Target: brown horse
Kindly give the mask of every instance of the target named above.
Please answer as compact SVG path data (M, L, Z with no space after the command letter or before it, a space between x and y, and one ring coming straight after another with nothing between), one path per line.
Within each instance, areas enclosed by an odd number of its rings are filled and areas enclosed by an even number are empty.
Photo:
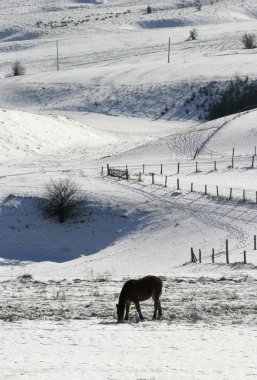
M159 319L162 315L162 310L161 305L160 298L162 291L162 281L159 277L153 276L147 276L137 280L133 279L126 282L123 287L120 294L119 298L119 302L116 306L117 308L117 312L118 322L122 321L124 316L125 306L126 308L125 320L129 320L128 319L131 301L135 304L138 313L141 320L144 320L143 316L141 312L139 301L143 301L148 299L152 297L154 301L154 310L153 319L156 319L157 309Z

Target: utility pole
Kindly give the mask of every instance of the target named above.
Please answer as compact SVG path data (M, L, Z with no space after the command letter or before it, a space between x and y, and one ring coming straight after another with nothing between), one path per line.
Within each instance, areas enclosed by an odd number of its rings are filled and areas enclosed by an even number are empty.
M59 54L58 43L58 39L56 42L56 57L57 71L59 71Z
M170 38L169 36L168 49L168 63L170 63Z

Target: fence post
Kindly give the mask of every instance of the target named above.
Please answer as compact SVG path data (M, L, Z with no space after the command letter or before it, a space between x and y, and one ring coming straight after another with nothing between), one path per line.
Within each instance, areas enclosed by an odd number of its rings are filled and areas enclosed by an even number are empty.
M139 172L139 182L141 182L141 172Z
M177 190L180 190L179 179L177 177Z
M246 264L247 263L246 258L246 251L244 249L244 264Z
M143 175L145 172L145 164L143 164Z
M199 249L199 263L203 262L202 261L201 259L202 259L201 249Z
M177 168L177 174L181 173L180 172L180 163L178 161Z
M165 187L167 187L167 174L165 177Z
M256 157L256 147L255 145L254 154Z
M252 156L252 163L251 168L254 168L254 162L255 156Z
M218 170L217 169L217 164L215 160L214 165L214 171Z
M233 146L232 157L231 167L234 168L234 155L235 149Z
M207 185L205 185L205 195L207 195Z
M109 164L107 164L107 175L109 176L110 175L110 171Z
M232 199L232 188L230 188L230 195L229 199Z
M229 256L228 243L228 239L226 239L226 263L229 264Z
M196 263L197 261L197 259L195 255L192 246L191 248L191 261L192 263Z
M212 248L212 263L216 262L215 261L214 248Z
M191 192L193 192L193 181L191 184Z
M102 165L101 171L101 175L103 175L104 171L104 169Z
M254 250L256 250L256 235L254 235Z
M196 161L196 169L195 171L197 174L198 170L198 163Z
M243 190L243 201L247 200L246 199L245 194L245 190Z
M216 188L217 197L219 197L219 189L217 185Z
M160 174L162 175L163 173L163 164L161 164Z
M257 190L256 192L256 205L257 203Z
M154 184L154 173L150 173L152 174L152 184Z
M128 170L126 165L126 180L130 179L129 178L129 175Z

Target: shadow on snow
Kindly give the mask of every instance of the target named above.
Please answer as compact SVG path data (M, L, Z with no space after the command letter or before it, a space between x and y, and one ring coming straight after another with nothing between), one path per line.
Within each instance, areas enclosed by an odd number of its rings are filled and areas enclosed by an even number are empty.
M96 202L85 202L81 207L79 216L71 220L64 223L58 223L53 220L44 218L40 212L38 206L38 198L9 195L0 205L0 226L1 234L0 257L5 260L0 261L0 265L15 265L15 263L7 260L17 260L16 265L20 265L22 261L28 261L39 262L44 261L63 262L75 259L83 255L92 255L109 246L113 245L120 239L139 227L143 217L146 217L146 213L135 211L128 214L125 210L118 206L114 207Z

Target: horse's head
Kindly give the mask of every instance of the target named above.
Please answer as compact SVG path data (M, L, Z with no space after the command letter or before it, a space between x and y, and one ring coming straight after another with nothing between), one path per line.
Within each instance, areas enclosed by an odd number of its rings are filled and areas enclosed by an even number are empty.
M119 322L121 322L123 320L125 308L125 304L116 304L117 312L118 323Z

